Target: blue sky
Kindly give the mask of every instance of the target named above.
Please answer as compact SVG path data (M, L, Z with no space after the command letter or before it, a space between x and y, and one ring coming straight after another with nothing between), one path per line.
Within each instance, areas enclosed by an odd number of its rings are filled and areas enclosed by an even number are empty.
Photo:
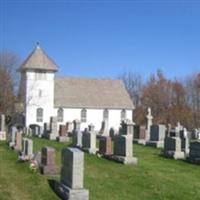
M136 0L111 0L84 0L80 1L56 0L52 1L48 0L0 0L0 51L5 50L11 50L19 54L23 60L35 47L36 42L39 41L41 46L52 59L56 62L59 67L59 75L80 76L84 76L104 78L115 78L125 71L130 71L142 74L145 78L150 74L155 73L158 68L162 70L169 78L178 77L183 77L189 74L200 71L200 0L190 0L186 1L174 0L146 0L142 1Z

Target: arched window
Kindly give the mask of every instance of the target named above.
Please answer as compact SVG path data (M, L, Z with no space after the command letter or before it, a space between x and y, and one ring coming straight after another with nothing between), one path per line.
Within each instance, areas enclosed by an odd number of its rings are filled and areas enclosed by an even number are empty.
M59 108L57 111L58 122L63 122L63 117L64 113L63 108Z
M81 112L81 122L86 122L87 120L87 110L86 109L82 109Z
M108 109L105 109L103 112L103 120L108 120L109 116L109 112Z
M38 108L36 111L36 121L39 122L43 122L43 109L42 108Z
M126 110L124 108L121 112L121 120L125 120L126 118Z

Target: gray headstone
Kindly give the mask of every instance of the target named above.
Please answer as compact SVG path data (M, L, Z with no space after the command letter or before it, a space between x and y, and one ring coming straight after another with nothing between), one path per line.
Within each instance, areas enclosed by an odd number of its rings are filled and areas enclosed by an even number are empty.
M61 182L55 184L55 190L59 195L62 199L73 200L89 200L89 191L83 188L84 168L84 156L83 152L77 149L73 148L67 148L62 150L62 161L61 178Z
M189 160L194 163L199 164L200 164L200 142L198 141L194 141L196 142L191 142L190 145Z
M0 123L1 121L0 126L0 131L4 132L5 130L5 115L3 114L1 114Z
M66 148L62 150L62 160L61 179L61 183L73 189L81 189L83 188L84 172L84 153L78 149L74 148Z
M114 155L112 155L112 159L113 159L124 164L137 164L137 158L133 157L133 135L116 135L114 139Z
M74 129L72 135L73 133L72 138L73 142L73 146L80 147L82 147L82 133L80 129L80 124L82 123L78 120L74 120Z
M92 154L95 154L97 150L96 147L96 135L94 131L94 128L92 129L93 131L88 131L87 129L83 132L82 139L82 148L88 152Z
M175 159L183 159L185 158L185 154L184 153L181 149L181 139L178 137L166 137L164 141L164 155L167 157L171 157Z
M151 126L150 137L150 141L160 141L164 140L166 132L166 128L165 125L153 125Z

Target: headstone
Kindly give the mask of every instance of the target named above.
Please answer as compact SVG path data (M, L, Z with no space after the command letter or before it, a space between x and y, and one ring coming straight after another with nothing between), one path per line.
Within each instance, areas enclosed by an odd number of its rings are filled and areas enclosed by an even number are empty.
M44 123L44 136L48 138L48 134L49 135L51 130L50 125L50 123Z
M191 142L190 145L189 160L191 162L196 164L200 164L200 141L194 141L196 142Z
M58 173L58 168L55 163L55 149L51 147L44 147L42 148L41 157L41 173L45 175L57 175Z
M67 133L72 133L73 129L73 123L70 121L69 120L66 124Z
M147 142L150 138L150 132L152 124L153 117L151 113L151 109L149 106L148 110L148 114L146 115L147 123L146 139Z
M5 128L5 115L3 114L1 114L0 121L1 122L0 125L0 132L5 132L6 131Z
M0 141L6 141L6 132L4 131L0 131Z
M38 136L39 135L39 131L40 131L38 126L35 126L34 131L34 136Z
M42 126L39 127L39 132L38 136L39 138L43 137L44 131L44 127Z
M57 117L50 117L50 124L46 123L44 128L45 136L48 138L46 139L52 140L56 140L59 135L58 128L58 121ZM50 128L50 130L47 129ZM48 127L49 126L51 127Z
M108 156L113 154L112 145L112 141L111 137L107 136L101 136L99 139L99 153L103 155Z
M18 158L21 160L25 160L23 161L27 160L31 160L33 156L33 142L32 140L27 138L23 138L22 141L22 152L20 157Z
M9 139L9 146L12 147L15 145L16 135L18 131L16 127L14 126L12 126L11 129L10 133L9 136L10 134Z
M73 146L78 147L82 147L82 133L80 129L81 122L79 120L75 120L73 121L74 125L74 128L72 136L73 142Z
M147 131L145 127L145 126L134 125L134 129L133 133L134 131L134 136L133 140L135 143L142 144L144 145L146 142L146 131Z
M181 122L177 122L177 126L175 128L176 131L179 132L182 130L183 130L183 126L179 123Z
M137 164L137 158L135 157L133 157L133 136L131 135L119 135L115 137L114 142L114 156L113 154L112 159L118 162L120 162L124 164Z
M122 120L121 127L121 134L126 135L132 135L133 136L134 129L134 125L135 125L132 121L128 120L124 120L123 122Z
M16 135L14 149L18 151L21 151L22 147L22 133L21 132L17 132Z
M168 124L167 127L167 132L166 136L169 137L170 137L170 134L172 129L171 124Z
M6 140L6 136L5 123L5 115L2 114L0 117L0 141L5 141Z
M116 130L112 127L111 126L109 133L109 135L111 138L113 140L116 134L117 135L118 134ZM105 135L105 137L106 137L106 136Z
M166 135L166 129L165 125L152 125L151 128L150 135L150 139L146 144L150 146L154 146L158 148L163 148L164 146L164 139Z
M184 153L181 149L181 139L178 137L166 137L164 140L164 152L163 150L164 156L169 157L176 159L183 159L185 158L185 154Z
M82 149L90 153L91 154L96 154L97 150L96 145L96 133L94 131L94 126L95 125L91 124L89 126L89 132L87 129L83 132L82 139Z
M67 129L66 125L60 125L59 128L59 136L66 136L67 134Z
M104 120L103 122L102 120L101 130L100 128L99 134L103 136L109 136L109 129L108 120Z
M58 141L61 142L68 142L69 141L68 132L67 134L67 129L66 125L60 125L59 128L59 136L57 138Z
M62 162L61 175L60 182L55 188L56 191L62 199L75 200L89 200L89 191L85 189L83 185L84 181L84 153L78 149L74 148L66 148L62 150Z
M189 154L189 140L188 133L186 128L182 128L184 129L180 131L181 144L181 148L183 152L184 151L187 157Z

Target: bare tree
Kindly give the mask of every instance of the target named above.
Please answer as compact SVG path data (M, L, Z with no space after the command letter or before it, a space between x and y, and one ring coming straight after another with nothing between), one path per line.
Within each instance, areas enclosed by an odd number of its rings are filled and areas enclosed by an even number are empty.
M7 114L9 114L13 109L14 103L16 100L17 88L18 90L19 76L17 75L17 71L16 71L19 66L20 60L18 55L12 52L0 52L0 112Z
M196 127L200 127L200 72L199 74L195 74L187 77L185 81L185 85L187 93L186 98L186 100L191 109L192 109L193 115L194 126Z
M143 80L141 76L139 74L131 72L130 70L129 72L125 72L120 75L119 78L123 81L128 92L136 108L137 107L141 104L140 98L141 100L141 93L143 85Z

